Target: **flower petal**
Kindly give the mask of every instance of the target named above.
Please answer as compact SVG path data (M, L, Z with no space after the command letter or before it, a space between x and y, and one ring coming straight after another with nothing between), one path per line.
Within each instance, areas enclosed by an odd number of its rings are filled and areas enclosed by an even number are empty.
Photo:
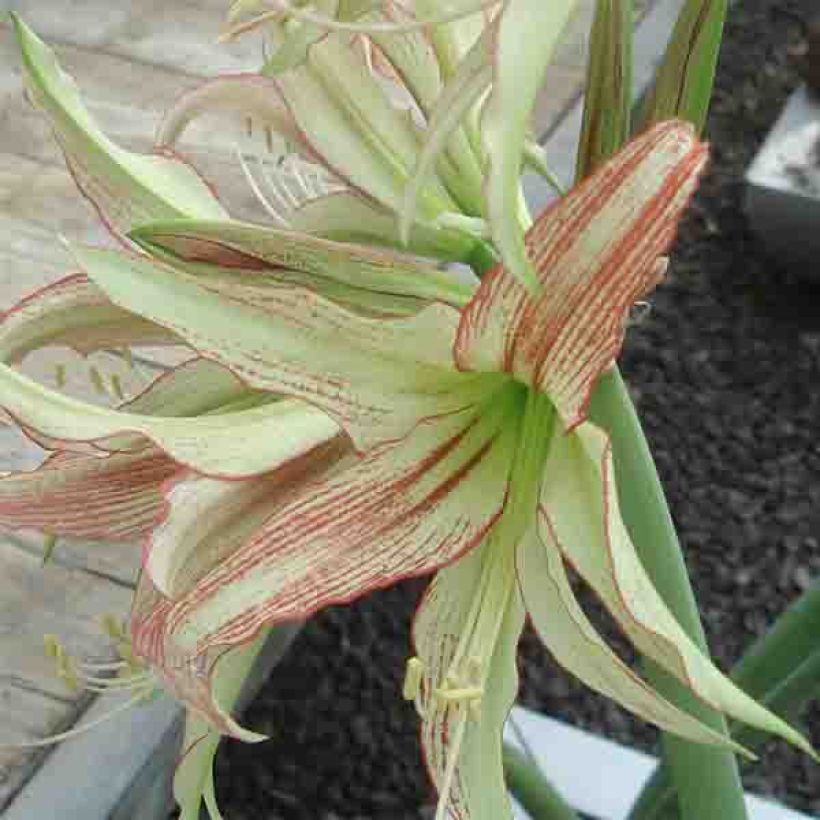
M339 242L378 245L404 249L419 255L452 262L467 262L475 246L474 238L456 230L434 227L418 222L411 226L406 245L400 240L395 214L352 191L341 191L313 199L288 214L288 224L294 231L308 233Z
M453 368L451 351L459 314L454 309L437 303L406 319L380 319L360 317L302 288L261 283L252 274L212 269L197 275L138 257L98 249L74 248L81 265L114 302L173 330L206 356L222 362L253 387L299 397L324 408L351 436L362 451L384 440L400 438L422 419L468 406L505 377L457 373Z
M107 409L68 397L47 388L5 366L0 366L0 405L24 428L31 429L53 439L68 441L93 442L101 448L116 451L139 450L145 447L145 441L128 434L138 433L152 441L176 461L202 474L230 478L248 477L270 470L291 453L292 443L282 432L283 427L302 424L319 442L338 431L337 425L318 409L297 400L274 401L247 409L194 417L153 416Z
M136 541L149 532L163 509L163 498L159 488L163 482L180 471L180 467L157 448L149 448L134 454L121 453L104 456L65 452L54 454L34 471L11 473L0 477L0 525L15 529L33 528L55 534L97 540Z
M30 351L51 345L65 345L85 354L109 348L119 348L142 345L182 344L181 340L162 327L126 311L112 303L100 288L90 282L84 274L72 274L37 291L24 299L4 314L0 323L0 362L19 363Z
M605 433L590 423L585 423L569 435L559 430L553 440L543 484L539 522L543 540L556 545L567 559L598 595L629 638L641 652L677 678L707 703L735 718L757 728L777 734L812 755L811 745L790 726L747 695L720 672L683 631L662 600L642 566L619 513L610 443Z
M413 624L413 640L423 671L418 703L422 711L421 736L427 768L442 800L446 800L450 815L457 820L502 820L513 817L504 780L502 762L502 730L518 690L516 649L524 621L524 611L516 588L498 617L500 625L494 645L487 647L486 687L475 712L467 703L447 706L434 694L445 682L465 633L469 630L477 596L482 594L482 578L491 550L510 546L489 541L436 574L420 604ZM455 768L448 784L448 766Z
M410 178L418 153L417 137L409 118L393 106L377 81L350 48L348 35L332 33L313 46L304 65L277 77L278 84L292 114L311 149L335 175L362 191L391 210L397 210L401 204L403 188ZM434 181L425 186L420 195L420 213L423 220L431 220L444 210L455 210L455 204L440 181Z
M520 189L521 159L529 133L531 114L543 75L578 0L508 0L498 18L495 34L492 90L482 110L481 125L483 143L489 163L486 185L487 217L495 244L505 265L518 282L534 290L536 285L536 275L521 235L521 227L517 218Z
M333 299L340 292L348 302L356 302L357 291L363 306L369 306L368 295L376 294L407 298L409 307L418 310L428 301L440 301L458 307L465 305L472 292L470 287L459 282L448 272L437 270L404 253L360 245L340 243L294 231L234 221L207 222L194 220L176 220L146 225L131 233L131 237L151 252L170 253L179 259L259 272L255 282L263 281L262 272L267 272L274 283L290 281L308 287ZM290 273L306 275L296 278Z
M350 444L343 435L331 435L320 441L310 429L301 429L299 424L284 425L281 434L288 439L288 454L279 464L271 465L271 472L243 481L226 481L187 473L165 485L163 515L146 542L143 565L159 592L173 600L188 592L200 578L257 532L276 507L288 499L308 480L321 474L350 452Z
M276 83L272 80L254 73L225 74L208 80L182 94L165 115L157 133L156 142L160 147L171 147L175 145L188 125L201 114L210 112L233 113L248 117L271 130L297 147L302 145L308 155L313 156L306 146L299 130Z
M22 54L25 81L32 101L48 118L78 185L96 207L107 224L122 232L140 223L163 218L181 217L222 218L228 216L208 187L192 168L177 157L169 155L141 155L126 151L109 140L91 118L72 79L61 70L53 53L17 16L12 15Z
M220 554L217 562L177 601L167 619L165 641L184 656L193 657L218 645L247 640L264 624L304 618L328 604L345 602L401 579L430 571L455 559L480 541L503 507L517 428L520 400L517 391L503 390L487 398L486 405L423 423L402 441L370 452L359 460L346 460L275 508L255 534L227 556Z
M261 742L266 736L242 728L231 716L228 710L233 704L220 702L214 679L219 666L224 666L229 670L232 663L243 666L258 653L265 639L264 631L245 644L227 648L223 647L189 662L164 654L161 638L161 631L171 604L155 589L148 575L143 573L137 585L130 620L133 650L136 657L152 659L154 670L166 690L218 732L248 742ZM193 767L185 774L195 776L197 767ZM187 783L186 791L190 790L192 783Z
M582 610L571 588L558 546L553 540L545 540L552 534L548 528L542 528L543 539L533 530L518 544L517 555L518 578L527 611L539 636L558 664L591 688L610 698L640 717L666 730L698 742L742 750L727 737L711 729L664 699L627 666L606 644Z
M527 234L526 241L539 276L541 293L535 298L500 266L489 272L462 316L455 351L459 367L470 370L504 370L548 393L569 428L582 421L596 378L614 362L622 343L626 314L635 300L655 285L666 266L658 260L673 238L678 221L694 189L706 161L706 147L697 141L691 126L678 122L663 123L627 145L620 153L541 216Z
M414 220L418 195L440 156L448 146L454 133L458 132L459 125L467 113L490 86L492 75L488 54L490 37L489 32L477 41L448 82L431 111L428 126L423 135L424 139L413 173L405 189L399 214L399 231L405 240L409 239L410 230Z

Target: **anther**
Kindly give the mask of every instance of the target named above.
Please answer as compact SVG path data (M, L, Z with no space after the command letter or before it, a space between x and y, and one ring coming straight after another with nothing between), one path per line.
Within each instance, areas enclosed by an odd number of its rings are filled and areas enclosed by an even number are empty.
M89 373L92 384L97 393L102 394L106 394L106 388L101 374L97 367L92 365L89 369Z
M118 374L112 374L110 378L111 385L112 391L117 398L122 402L125 398L124 392L123 390L121 380Z
M407 661L402 693L404 700L413 701L419 696L424 667L422 661L417 657L412 657Z

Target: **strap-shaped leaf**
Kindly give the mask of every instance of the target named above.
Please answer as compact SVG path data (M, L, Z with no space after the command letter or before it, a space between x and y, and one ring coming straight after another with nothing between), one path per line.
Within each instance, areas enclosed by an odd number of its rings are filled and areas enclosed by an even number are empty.
M728 0L685 0L654 82L643 109L641 126L676 117L692 122L699 132L703 129L708 111L728 4Z
M223 218L228 216L206 184L193 169L177 157L169 155L142 155L127 151L114 144L98 127L84 106L75 83L60 67L53 52L16 16L12 15L22 55L25 81L32 101L48 118L78 185L96 207L105 221L121 232L148 221L174 217Z
M590 35L582 128L576 164L576 180L581 180L619 150L629 138L632 100L632 74L633 0L598 0Z

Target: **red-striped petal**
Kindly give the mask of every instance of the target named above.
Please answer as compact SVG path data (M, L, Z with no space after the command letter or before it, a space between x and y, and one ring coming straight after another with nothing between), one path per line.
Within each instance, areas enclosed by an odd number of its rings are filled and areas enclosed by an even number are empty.
M12 473L0 478L0 526L16 529L32 528L62 535L99 540L136 541L148 533L163 510L162 483L181 470L179 466L157 448L152 447L135 454L118 454L99 456L82 453L62 452L53 455L34 471Z
M480 541L502 510L515 440L520 396L515 389L498 392L485 406L423 423L406 439L331 469L325 476L294 492L293 497L271 498L271 514L253 535L227 556L218 548L212 567L180 594L151 640L141 642L142 654L154 663L170 651L176 657L196 657L219 645L231 645L250 639L264 624L303 618L329 604L345 602L404 577L426 573L455 559ZM201 565L192 576L199 575L209 539L190 553Z
M152 345L183 344L182 340L163 327L146 320L113 304L102 290L81 273L74 273L36 291L22 300L5 313L0 321L0 361L12 363L19 361L29 352L50 345L66 345L85 355L103 349L129 347L133 345Z
M708 156L706 146L698 141L690 125L675 121L661 124L627 145L620 153L541 216L527 234L527 246L542 288L536 297L498 265L486 277L462 316L455 348L457 363L464 370L506 371L549 394L570 429L582 420L597 376L611 366L622 345L626 315L635 300L655 286L664 268L659 259L674 237L677 224L695 188Z

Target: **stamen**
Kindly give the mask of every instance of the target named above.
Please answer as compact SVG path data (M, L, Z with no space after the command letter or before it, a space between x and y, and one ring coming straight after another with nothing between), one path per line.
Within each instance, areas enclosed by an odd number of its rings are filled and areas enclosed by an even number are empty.
M51 560L57 543L58 537L55 533L45 533L45 536L43 546L43 555L41 565L44 566Z
M98 718L82 725L60 733L42 739L12 744L0 744L0 748L35 748L53 745L67 739L83 734L119 714L126 711L145 699L146 695L150 694L150 690L137 693L125 703L121 704Z
M125 401L125 395L122 386L121 380L118 374L111 374L110 379L112 391L115 395L120 401Z
M419 697L424 669L422 661L417 657L412 657L407 662L402 692L402 695L405 700L414 701Z
M459 716L446 765L444 777L439 788L439 799L435 816L435 820L446 820L447 812L450 801L450 794L458 761L466 730L468 719L468 712L465 708Z
M55 378L56 386L60 389L64 388L66 381L66 367L64 363L60 363L55 366L55 370L54 374Z
M254 194L267 213L278 223L284 227L289 226L287 222L276 210L262 191L237 146L235 149L238 160L246 179Z
M97 393L105 395L107 393L103 379L101 374L97 367L92 364L89 368L89 375L93 386Z

